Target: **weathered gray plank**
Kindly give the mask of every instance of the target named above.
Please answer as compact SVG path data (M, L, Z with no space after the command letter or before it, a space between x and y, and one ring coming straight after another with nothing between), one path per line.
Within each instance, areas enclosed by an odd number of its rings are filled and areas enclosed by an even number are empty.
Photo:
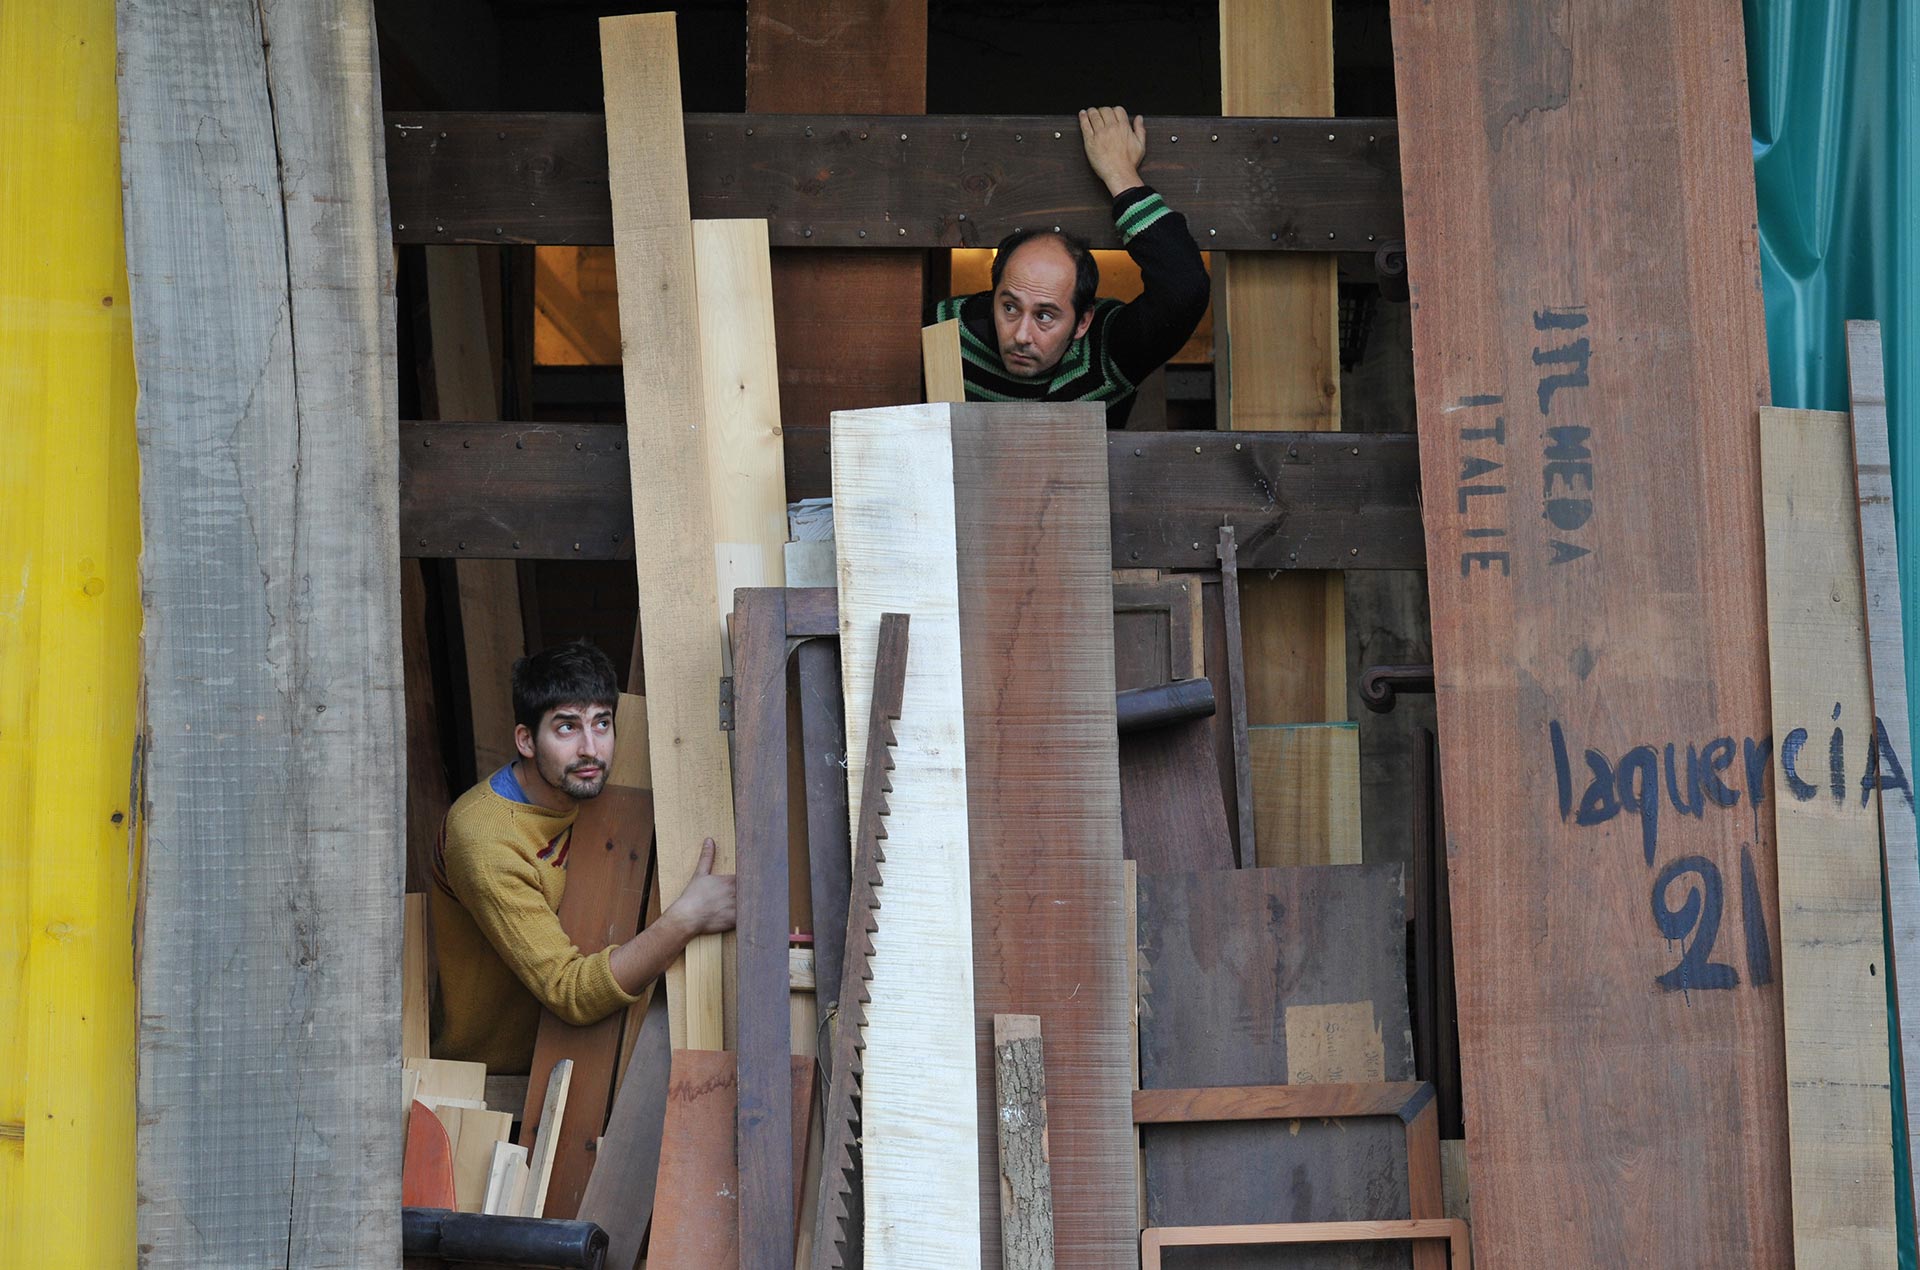
M147 829L140 971L139 1234L143 1266L397 1266L400 1156L398 1101L402 760L392 284L372 14L367 0L212 0L196 6L121 0L118 22L127 251L136 340L144 545Z

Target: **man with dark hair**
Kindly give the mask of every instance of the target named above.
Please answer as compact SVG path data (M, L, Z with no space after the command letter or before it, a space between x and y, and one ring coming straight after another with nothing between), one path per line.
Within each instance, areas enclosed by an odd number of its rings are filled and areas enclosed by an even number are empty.
M938 322L959 317L966 399L989 401L1107 401L1109 427L1123 426L1140 383L1179 350L1193 334L1210 301L1209 277L1183 217L1139 179L1146 148L1145 122L1119 106L1081 110L1079 118L1087 160L1113 197L1112 213L1125 247L1142 269L1143 293L1130 303L1096 298L1099 270L1084 240L1048 229L1020 229L1000 242L991 268L992 290L940 302L934 315Z
M524 1073L530 1066L542 1006L574 1026L590 1024L637 1000L640 991L675 959L694 936L733 929L735 914L734 878L711 873L715 843L706 839L692 880L681 896L641 933L617 946L583 952L565 935L556 916L566 885L570 836L580 803L602 793L615 754L617 681L612 663L600 650L581 640L518 660L511 670L517 758L468 791L450 808L434 853L429 901L439 975L431 1038L434 1057L484 1062L492 1072Z

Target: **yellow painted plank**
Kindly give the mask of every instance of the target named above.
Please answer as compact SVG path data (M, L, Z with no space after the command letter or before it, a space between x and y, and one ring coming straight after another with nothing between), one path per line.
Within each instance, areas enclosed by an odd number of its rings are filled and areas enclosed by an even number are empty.
M686 181L683 121L673 14L602 18L601 37L631 473L639 592L659 867L664 901L671 905L688 883L705 836L716 839L718 871L732 872L735 841L728 751L716 718L722 647L713 630L717 603L704 396L690 215ZM725 1044L721 937L701 936L668 972L669 1021L674 1048L719 1049Z
M1775 805L1793 1228L1796 1264L1841 1270L1895 1265L1895 1224L1878 805L1857 784L1874 728L1850 420L1844 413L1762 409L1760 428L1772 714L1779 761ZM1683 873L1654 901L1679 909L1693 884ZM1829 765L1835 736L1843 750L1839 768Z
M1250 727L1248 733L1256 824L1256 846L1259 867L1361 863L1358 727L1352 722Z
M0 353L0 419L5 419L6 461L0 464L0 848L0 1265L132 1266L134 1257L134 1000L132 933L138 842L130 796L138 721L139 543L132 350L120 223L114 5L108 0L29 0L0 6Z

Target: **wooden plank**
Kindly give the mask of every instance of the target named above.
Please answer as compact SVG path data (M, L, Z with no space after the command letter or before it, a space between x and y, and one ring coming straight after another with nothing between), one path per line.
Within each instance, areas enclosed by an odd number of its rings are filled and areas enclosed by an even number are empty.
M1767 738L1785 735L1768 717L1756 411L1769 397L1741 7L1729 0L1660 9L1612 2L1548 23L1498 0L1439 6L1392 0L1397 99L1404 119L1402 150L1438 699L1458 973L1459 1019L1477 1237L1497 1265L1650 1265L1678 1256L1703 1269L1788 1264L1791 1248L1781 996L1761 967L1774 940L1775 858L1767 798ZM1668 744L1674 744L1684 815L1650 796ZM1678 991L1680 963L1729 965L1738 983ZM1635 1219L1613 1221L1626 1159L1635 1160ZM1688 776L1690 746L1704 755L1698 785ZM1618 810L1622 778L1641 815Z
M1133 1094L1133 1121L1138 1124L1387 1116L1410 1120L1409 1104L1428 1105L1431 1099L1430 1088L1418 1081L1378 1083L1285 1085L1139 1090Z
M513 566L499 561L461 560L456 566L466 685L472 723L475 770L483 779L517 757L510 687L511 664L526 653L518 580ZM425 254L433 380L438 418L449 421L492 420L501 414L497 380L497 350L491 347L478 248L430 246Z
M145 703L138 979L138 1244L148 1266L380 1264L397 1246L402 1127L391 1112L400 1047L404 769L392 419L397 418L392 280L371 4L349 0L263 10L236 0L191 9L132 0L117 7L123 205L137 375Z
M1798 1265L1882 1267L1896 1261L1887 1028L1879 826L1867 785L1856 799L1843 746L1850 731L1857 747L1875 744L1858 511L1849 420L1843 413L1763 409L1760 414L1772 714L1781 737L1783 795L1775 803L1794 1243ZM1833 724L1826 765L1801 756L1804 743ZM1666 881L1664 894L1695 894L1689 868ZM1725 978L1731 967L1706 962L1701 979Z
M1114 567L1210 568L1220 525L1235 525L1245 569L1424 569L1416 446L1412 434L1227 433L1117 433L1107 444ZM486 429L426 421L401 423L403 555L429 557L494 556L526 558L632 559L631 491L624 429L598 424L500 423Z
M1361 863L1358 725L1349 723L1249 727L1248 734L1253 803L1258 830L1257 846L1259 867Z
M1002 1265L1010 1270L1051 1270L1054 1264L1053 1215L1044 1054L1039 1016L999 1014L993 1018L1001 1229Z
M1130 1088L1123 916L1116 882L1122 851L1110 620L1114 607L1101 457L1106 435L1103 408L1096 403L950 406L955 517L963 671L976 1031L982 1159L993 1152L992 1015L1044 1012L1047 1035L1049 1140L1053 1161L1054 1248L1062 1263L1088 1267L1130 1265L1133 1235L1126 1098ZM984 1261L999 1260L998 1183L983 1169L980 1202ZM881 919L884 940L892 907L892 870L902 852L891 849ZM915 653L920 653L920 613L915 609ZM1037 828L1048 848L1032 849Z
M926 399L930 402L960 403L965 401L965 387L960 345L960 324L958 318L922 327L923 376Z
M882 922L873 968L862 1089L866 1248L870 1259L898 1266L979 1266L981 1259L974 978L966 746L956 554L954 464L949 404L835 413L834 508L852 820L857 824L881 613L911 613L912 643L894 758Z
M406 887L412 891L422 891L431 875L431 854L450 803L447 768L442 750L432 662L427 630L428 589L424 573L430 567L418 561L401 562L401 629L406 751Z
M403 1206L455 1208L457 1203L450 1141L445 1127L425 1104L417 1101L410 1104L401 1185Z
M648 1006L603 1138L596 1151L596 1163L579 1206L578 1217L601 1225L609 1233L608 1266L633 1267L652 1218L660 1164L671 1055L665 993L655 992Z
M402 1058L429 1058L429 998L430 986L426 896L415 893L404 896L402 975Z
M1881 770L1887 777L1911 758L1904 624L1887 423L1885 379L1879 323L1852 321L1847 326L1853 449L1871 681ZM1920 844L1907 768L1901 766L1897 798L1876 782L1873 793L1880 810L1880 827L1898 1031L1897 1044L1902 1065L1906 1116L1920 1103ZM1920 1147L1908 1129L1909 1166L1920 1164Z
M843 695L837 643L819 639L803 642L795 652L799 681L815 978L816 1029L828 1024L838 1007L845 947L851 856ZM815 1045L825 1079L833 1079L830 1047ZM792 591L789 595L789 630L792 625Z
M1194 628L1201 586L1199 579L1170 575L1151 582L1115 580L1113 587L1116 655L1118 659L1122 624L1136 617L1154 617L1153 629L1164 636L1164 673L1132 682L1116 668L1116 688L1126 688L1199 677L1202 673L1200 639Z
M405 1068L420 1071L421 1077L416 1093L420 1098L442 1098L485 1103L486 1068L483 1063L454 1060L423 1059L407 1059L402 1061Z
M615 755L602 794L583 805L574 825L566 888L557 915L564 934L583 952L591 953L629 941L638 932L648 893L649 849L653 828L644 698L622 693L617 702ZM530 1141L541 1125L550 1074L560 1060L572 1062L567 1121L560 1127L543 1215L563 1219L575 1217L600 1157L596 1143L608 1121L626 1011L618 1011L594 1024L574 1027L549 1012L541 1013L522 1115L522 1141Z
M1142 1233L1142 1270L1161 1270L1163 1248L1223 1247L1422 1240L1446 1240L1450 1264L1458 1270L1471 1270L1470 1236L1466 1222L1446 1218L1323 1222L1305 1222L1150 1228ZM1288 1265L1302 1264L1304 1259L1289 1259ZM1210 1258L1205 1264L1221 1264Z
M738 879L739 970L735 1156L738 1172L740 1266L745 1270L792 1270L794 1229L790 1087L790 980L788 950L788 647L784 588L744 588L733 593L735 785Z
M1236 856L1242 868L1258 863L1257 816L1255 812L1247 694L1237 535L1232 526L1224 525L1219 530L1215 553L1220 562L1220 676L1224 678L1229 709L1227 735L1231 756Z
M1414 1074L1405 987L1403 897L1398 865L1247 869L1139 877L1142 1086L1148 1090L1295 1084L1313 1080L1342 1084L1410 1081ZM1307 1221L1410 1212L1404 1133L1398 1124L1308 1121L1280 1133L1258 1123L1158 1123L1145 1129L1149 1225L1259 1220L1281 1211ZM1405 1266L1407 1255L1395 1249L1302 1251L1300 1264L1319 1267ZM1303 1070L1305 1056L1324 1061L1330 1055L1347 1060L1343 1069ZM1220 1264L1264 1265L1256 1254L1237 1254ZM1331 1091L1301 1096L1337 1105L1344 1095Z
M687 114L684 125L691 207L698 217L766 219L776 248L984 248L1043 213L1098 248L1120 248L1107 192L1088 170L1072 116L789 115ZM1366 250L1401 237L1398 127L1392 118L1236 118L1155 116L1143 179L1160 189L1180 191L1179 206L1212 248L1244 252ZM594 114L404 111L386 116L396 243L612 243L604 120ZM843 30L803 43L811 51L887 49L892 33L874 21L872 37ZM754 67L749 87L753 111L818 106L826 91L772 106L759 103L760 66ZM924 6L888 10L911 30L916 10L924 34ZM750 56L766 48L772 34L763 28L749 41ZM924 43L900 61L923 67ZM920 110L918 99L888 109ZM770 12L756 4L750 23Z
M728 1268L738 1264L737 1176L733 1167L735 1111L735 1056L731 1053L697 1050L674 1050L668 1088L647 1262L661 1270L692 1270L696 1267Z
M1123 845L1127 858L1138 862L1143 872L1172 872L1235 867L1233 838L1219 784L1211 719L1201 719L1120 737L1118 746Z
M481 1211L488 1215L518 1215L527 1169L527 1152L525 1147L502 1140L494 1143L488 1171L486 1190Z
M722 645L726 647L726 619L737 588L785 586L783 547L789 535L770 263L765 222L750 220L693 221L693 260L699 325L700 359L707 424L704 430L711 507L717 617Z
M511 1134L513 1117L509 1112L441 1106L433 1111L446 1130L450 1145L457 1210L464 1212L483 1211L496 1145L505 1143Z
M561 1129L564 1124L572 1061L562 1059L554 1065L547 1083L543 1118L529 1154L529 1174L521 1208L522 1216L545 1217L549 1186Z
M785 252L775 266L775 300L782 355L782 412L796 498L826 494L831 483L826 450L832 411L893 405L918 400L920 355L913 336L925 302L926 258L921 253ZM787 112L827 109L917 114L926 108L927 0L754 0L748 7L746 105L752 111ZM883 215L849 236L855 243L878 238L897 246L903 226ZM777 124L746 137L734 119L722 125L727 132L762 144L784 133L806 142L807 131ZM881 135L883 150L897 152L907 145L893 140L905 131ZM848 135L847 147L875 153ZM802 225L802 241L820 232Z
M711 627L717 606L703 376L695 297L691 223L679 181L661 177L684 169L674 18L666 14L602 19L601 30L617 259L622 277L620 307L634 532L651 545L636 559L644 662L655 690L648 700L657 846L663 898L669 906L686 887L706 836L716 840L715 871L732 871L734 839L728 752L715 715L722 649ZM718 1048L725 1043L721 936L697 936L666 976L675 1047Z

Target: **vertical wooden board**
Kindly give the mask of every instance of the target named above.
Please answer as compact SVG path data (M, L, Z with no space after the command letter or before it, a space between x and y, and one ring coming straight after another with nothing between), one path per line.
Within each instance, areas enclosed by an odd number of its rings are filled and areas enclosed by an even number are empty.
M800 499L830 492L828 447L830 415L836 411L896 405L920 399L922 353L915 336L924 303L925 254L807 249L783 251L773 261L774 302L781 357L781 396L790 496ZM928 16L926 0L752 0L747 9L746 110L780 113L920 114L925 110Z
M1897 1045L1902 1060L1906 1115L1920 1105L1920 856L1912 792L1911 753L1903 614L1886 409L1885 379L1878 322L1853 321L1847 327L1853 447L1870 669L1880 771L1891 778L1897 762L1900 785L1874 788L1881 815L1881 840L1896 997ZM1919 1148L1910 1130L1907 1142L1910 1164Z
M442 746L427 629L427 586L423 560L401 561L401 603L403 690L405 699L406 785L406 887L419 892L429 883L431 854L451 801Z
M624 1269L635 1265L652 1216L662 1145L662 1134L667 1105L671 1055L665 993L654 992L628 1058L626 1070L576 1216L600 1224L609 1235L607 1265Z
M1777 902L1769 790L1763 555L1755 414L1768 392L1740 5L1727 0L1668 7L1611 2L1553 11L1489 0L1445 6L1392 2L1431 599L1458 966L1459 1017L1478 1250L1487 1265L1644 1264L1681 1256L1704 1268L1785 1265L1791 1257L1781 999L1767 966ZM1680 990L1680 975L1708 962L1729 966L1738 983ZM1674 745L1679 799L1664 795L1667 745Z
M738 1204L733 1152L735 1108L735 1056L731 1053L697 1050L674 1050L668 1087L647 1264L657 1270L725 1270L738 1265Z
M922 327L923 376L926 398L929 402L961 403L965 401L965 388L958 318Z
M733 596L739 959L736 1159L739 1182L739 1242L742 1270L790 1270L793 1261L792 1154L789 1073L791 1044L788 939L787 606L784 588L746 588Z
M1857 500L1852 479L1852 439L1846 414L1766 409L1760 413L1772 713L1779 728L1783 778L1775 805L1788 1109L1796 1264L1841 1267L1892 1266L1896 1259L1878 816L1869 784L1856 789L1846 751L1851 738L1855 766L1874 736Z
M446 1129L450 1144L457 1210L463 1212L479 1212L483 1210L496 1145L505 1143L510 1135L513 1118L510 1112L439 1106L434 1113Z
M952 453L962 648L968 816L972 881L974 988L982 1159L995 1150L992 1031L995 1014L1038 1014L1046 1031L1055 1250L1065 1265L1130 1266L1137 1233L1128 1210L1130 1128L1125 930L1115 871L1122 858L1111 622L1113 603L1103 408L1095 403L952 406ZM983 1168L981 1199L982 1258L990 1264L1000 1259L999 1180ZM891 898L891 875L880 910L883 934ZM888 869L900 855L889 836Z
M455 564L476 770L483 779L516 757L509 674L513 662L526 652L515 562L497 560L457 560ZM501 418L495 351L489 341L487 294L482 284L481 247L448 246L424 248L435 397L439 419L483 421Z
M866 1250L874 1264L931 1268L981 1265L980 1197L966 736L958 594L951 406L940 404L834 414L834 515L852 825L857 827L881 613L911 613L912 643L895 746L879 931L875 934L862 1091Z
M716 717L722 651L712 627L717 605L702 363L696 306L691 223L684 180L662 178L686 169L674 17L669 13L601 19L616 257L621 274L620 315L636 542L646 544L636 555L643 652L649 683L648 712L658 856L664 900L671 905L690 880L704 837L715 838L717 871L732 871L734 838L728 751ZM709 935L696 938L668 974L669 1012L675 1045L718 1049L724 1042L721 938Z
M402 1132L391 1110L401 1037L403 774L392 271L371 5L348 0L266 8L233 0L192 8L130 0L118 7L124 207L138 377L147 705L145 878L139 942L139 1237L144 1265L383 1265L397 1251Z
M1119 766L1124 853L1147 873L1235 867L1233 837L1221 792L1211 719L1197 719L1119 737Z
M426 896L422 894L409 894L404 897L402 975L402 1059L425 1059L429 1057L429 1004L430 986Z
M1256 571L1239 575L1248 721L1254 726L1344 719L1347 713L1344 578L1342 574L1299 571L1268 573Z
M1259 867L1278 867L1361 863L1362 853L1359 789L1359 737L1356 723L1249 727L1248 732Z
M766 221L746 220L693 221L693 257L707 426L704 431L710 496L719 637L726 648L726 620L736 588L785 586L783 548L788 536L787 503Z
M1352 1068L1376 1079L1411 1080L1413 1067L1404 967L1404 900L1399 865L1346 866L1232 870L1139 877L1140 1047L1143 1088L1173 1088L1284 1083L1337 1072L1298 1061L1306 1055L1361 1058ZM1375 1218L1409 1212L1404 1130L1395 1120L1146 1126L1147 1220L1152 1225ZM1285 1263L1320 1267L1405 1266L1408 1254L1393 1248L1303 1250ZM1271 1253L1216 1254L1232 1260L1188 1260L1189 1265L1271 1265ZM1328 1039L1337 1023L1347 1023L1346 1039Z

